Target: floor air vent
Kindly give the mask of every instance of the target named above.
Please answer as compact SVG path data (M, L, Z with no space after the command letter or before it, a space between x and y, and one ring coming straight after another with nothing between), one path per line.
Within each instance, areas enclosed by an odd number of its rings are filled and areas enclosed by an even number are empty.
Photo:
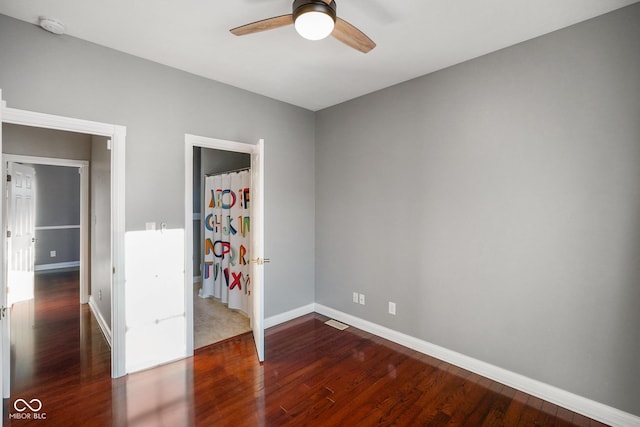
M349 327L348 325L344 324L333 319L327 321L324 323L339 330L343 330Z

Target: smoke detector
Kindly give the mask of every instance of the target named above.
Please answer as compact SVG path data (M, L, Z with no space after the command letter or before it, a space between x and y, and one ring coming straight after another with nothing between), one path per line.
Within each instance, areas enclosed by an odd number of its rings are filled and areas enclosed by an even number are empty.
M49 32L55 34L60 35L65 33L65 27L63 23L56 19L51 18L47 17L40 17L39 22L40 27Z

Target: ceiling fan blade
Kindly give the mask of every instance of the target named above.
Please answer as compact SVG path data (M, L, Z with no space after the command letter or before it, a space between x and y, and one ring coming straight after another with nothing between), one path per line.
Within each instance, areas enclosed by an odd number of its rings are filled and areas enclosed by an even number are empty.
M332 36L351 47L361 52L367 53L377 46L376 44L364 33L354 26L341 18L337 18L335 24Z
M293 24L293 17L291 13L287 15L283 15L262 20L241 26L231 29L230 32L235 35L238 36L250 34L274 29L285 26Z

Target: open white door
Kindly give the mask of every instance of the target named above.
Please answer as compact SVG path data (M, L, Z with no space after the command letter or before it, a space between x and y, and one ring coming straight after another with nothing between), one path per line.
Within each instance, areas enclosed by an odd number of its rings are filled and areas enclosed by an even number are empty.
M10 394L10 340L11 308L13 304L17 302L33 300L34 296L35 233L35 219L36 187L35 172L34 168L17 163L6 162L6 187L7 195L6 200L6 223L5 232L7 245L6 256L7 274L2 291L6 308L2 326L3 342L3 397L8 398Z
M16 302L31 300L34 298L35 233L35 220L36 186L35 171L33 167L7 161L7 190L8 194L7 201L7 276L8 294L7 307L11 307Z
M251 233L252 237L251 246L251 283L250 306L252 310L251 324L259 360L264 362L264 263L269 262L269 258L264 258L264 140L260 139L251 155L251 172L252 176L251 213L252 228Z
M9 326L7 321L5 321L6 301L6 277L4 274L5 269L2 269L2 274L0 274L0 384L2 388L2 397L5 398L4 385L4 377L9 375L9 370L5 375L5 350L9 345L8 340ZM5 103L2 98L2 91L0 88L0 154L2 151L2 135L3 111L5 107ZM3 242L0 245L0 262L6 265L5 260L4 239L0 239ZM4 420L4 404L0 404L0 419ZM0 197L0 213L3 212L2 197Z

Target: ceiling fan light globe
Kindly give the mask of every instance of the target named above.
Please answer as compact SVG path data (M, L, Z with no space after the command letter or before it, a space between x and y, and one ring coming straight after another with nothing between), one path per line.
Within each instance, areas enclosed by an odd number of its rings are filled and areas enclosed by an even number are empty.
M295 21L295 28L299 35L308 40L320 40L325 38L331 34L334 28L335 22L331 16L325 13L316 11L309 11L298 16Z

